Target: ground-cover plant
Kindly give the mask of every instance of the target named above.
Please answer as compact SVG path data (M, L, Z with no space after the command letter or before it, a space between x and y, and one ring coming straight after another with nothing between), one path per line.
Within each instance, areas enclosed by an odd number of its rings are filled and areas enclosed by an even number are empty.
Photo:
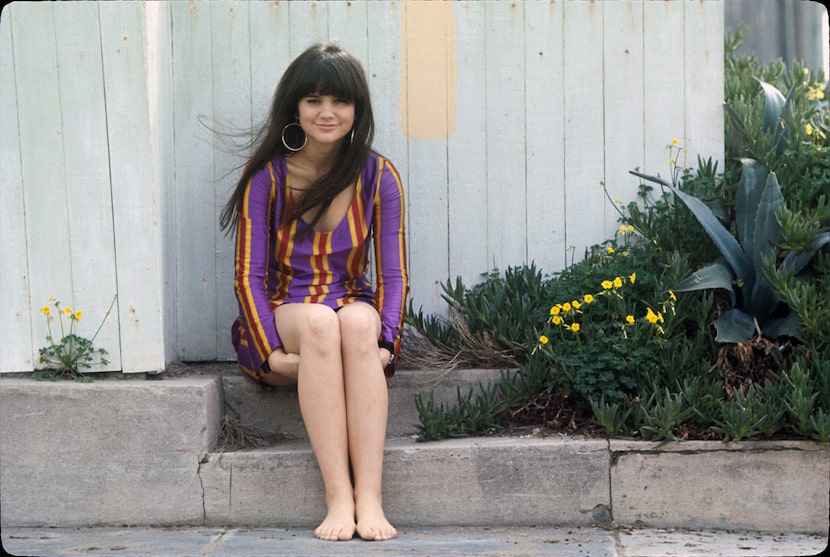
M76 328L84 315L80 309L73 309L68 306L62 308L60 301L50 296L47 304L39 311L45 316L48 332L45 346L39 349L40 356L39 360L45 371L39 371L34 374L34 378L39 380L48 377L54 380L66 378L89 383L92 379L83 374L83 369L89 369L95 363L107 364L107 351L103 348L95 348L94 342L111 311L116 299L114 298L100 324L90 339L83 337L76 333ZM60 336L56 336L57 330L53 332L52 325L56 314Z

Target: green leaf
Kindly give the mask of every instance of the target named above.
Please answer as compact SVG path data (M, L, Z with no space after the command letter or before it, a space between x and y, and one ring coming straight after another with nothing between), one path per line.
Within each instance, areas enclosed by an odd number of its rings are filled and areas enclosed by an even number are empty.
M754 318L742 311L736 308L730 310L722 315L715 321L715 325L717 332L716 341L726 343L730 343L745 342L753 338L756 330Z
M669 188L683 201L697 219L731 267L738 279L742 284L742 290L747 289L751 290L754 284L755 277L751 263L737 240L720 222L705 203L669 184Z
M774 259L777 253L777 245L783 241L783 233L776 217L777 212L784 206L784 200L775 173L770 173L767 178L757 209L753 242L755 247L751 254L757 282L752 287L746 309L760 320L766 320L779 303L779 299L775 295L770 284L763 276L764 261Z
M784 259L782 264L787 270L797 274L808 264L818 250L830 242L830 232L824 232L815 235L812 244L811 249L807 250L790 252Z
M733 286L734 275L729 267L721 261L717 261L709 265L698 270L680 282L672 290L676 292L683 292L710 289L727 289L730 293L733 306L735 302L735 294Z
M767 178L757 209L755 220L754 240L755 246L751 254L756 272L760 276L764 258L768 259L773 258L777 250L776 245L783 241L783 234L780 225L776 219L776 214L784 205L784 200L775 173L770 173Z
M751 263L735 237L724 227L706 204L702 201L680 190L662 178L644 174L636 171L630 171L630 173L644 179L659 183L669 189L680 199L685 203L725 258L741 283L751 288L754 283L754 275Z
M760 79L756 79L762 88L765 100L764 113L762 124L765 131L772 131L776 129L786 100L782 93L774 86Z
M735 212L738 238L747 256L752 256L753 244L753 238L758 205L761 199L768 174L766 168L755 159L741 158L742 170L741 177L736 194Z
M767 336L774 339L783 336L788 336L801 339L802 335L801 317L794 311L790 311L785 317L772 320L765 322L761 328L763 333Z

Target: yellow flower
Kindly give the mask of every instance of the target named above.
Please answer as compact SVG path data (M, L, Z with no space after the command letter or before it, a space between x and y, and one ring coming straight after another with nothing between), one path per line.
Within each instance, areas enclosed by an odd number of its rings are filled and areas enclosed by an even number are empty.
M73 312L72 311L70 307L66 307L65 309L64 307L63 313L66 315L68 315Z
M628 232L633 232L634 230L634 226L629 224L626 228Z
M583 298L583 301L587 304L589 304L593 302L594 301L594 297L590 294L586 294Z
M562 306L563 311L567 312L571 311L571 304L567 302L565 302Z
M653 310L649 307L648 306L647 311L646 318L650 323L655 324L658 320L659 319L657 314L655 314Z
M669 294L670 298L672 301L676 301L677 300L676 295L672 292L674 291L669 290Z
M629 276L629 279L631 284L634 284L636 280L636 271Z
M76 310L73 315L73 319L77 321L80 320L83 315L82 311L80 310Z
M54 296L49 295L51 296L48 297L48 301L55 301L55 300Z
M614 199L614 203L617 204L622 204L622 202L620 198L618 197Z
M561 317L557 315L551 319L551 322L555 325L561 325L563 321Z
M607 249L607 253L612 254L613 254L615 250L614 249L613 247L609 246Z
M561 306L557 304L550 309L550 315L554 315L555 316L559 314L561 310Z
M574 310L578 310L581 306L580 302L577 300L575 300L571 302L571 304Z
M622 281L622 279L620 277L616 277L613 282L613 287L616 288L621 288L623 284Z
M809 123L807 123L805 127L805 131L807 135L812 135L813 133L813 128L811 124Z
M578 323L573 323L570 328L573 332L578 332L580 329L580 324Z
M677 138L673 138L671 142L673 146L677 146L679 144L679 140Z
M611 289L613 285L612 281L608 280L604 280L601 284L602 288L606 290Z
M624 235L626 234L627 230L626 226L621 224L618 230L619 234Z
M676 159L675 157L671 157L669 160L670 164L674 164L676 163Z
M803 68L803 70L802 70L804 75L809 75L810 70L807 68Z
M42 307L40 311L45 315L49 315L51 311L51 308L47 305L46 305Z
M626 318L625 317L627 323L632 324L635 322L635 319L633 315L627 315Z
M545 335L543 335L539 337L539 342L544 345L547 344L548 344L549 340Z

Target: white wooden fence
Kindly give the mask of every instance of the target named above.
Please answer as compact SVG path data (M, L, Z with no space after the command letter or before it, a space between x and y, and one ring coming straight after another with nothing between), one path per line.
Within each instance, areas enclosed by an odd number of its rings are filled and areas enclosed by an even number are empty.
M16 2L3 9L0 31L0 372L33 370L46 335L46 319L39 311L50 295L85 312L78 332L90 337L116 292L119 300L95 342L110 352L112 362L101 370L155 371L173 360L230 359L229 326L237 311L232 289L232 242L218 231L217 215L235 180L234 167L242 161L205 124L227 130L250 128L264 119L275 84L289 61L316 40L334 39L362 60L370 83L378 130L375 147L394 161L406 183L412 297L428 311L442 311L440 283L460 275L471 284L485 271L533 261L547 273L559 270L585 247L612 236L617 215L602 194L601 183L624 202L633 199L638 183L627 171L636 167L667 174L667 143L678 137L689 165L700 154L722 159L723 9L722 0L397 1L351 1L321 2Z

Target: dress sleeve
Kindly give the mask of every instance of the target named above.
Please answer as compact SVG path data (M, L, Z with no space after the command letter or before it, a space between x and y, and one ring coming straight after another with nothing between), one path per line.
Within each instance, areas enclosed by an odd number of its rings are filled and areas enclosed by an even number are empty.
M273 165L270 163L252 175L239 209L235 256L235 291L240 311L238 322L243 342L237 348L239 363L257 375L267 370L267 359L273 350L282 345L277 332L269 300L267 280L270 261L269 247L273 230L277 188Z
M398 172L390 162L380 157L378 161L378 184L375 192L373 222L377 284L376 289L376 304L381 318L382 326L380 341L394 345L395 362L400 350L401 336L404 320L406 298L409 288L406 258L405 223L405 206L402 184ZM387 369L386 373L391 376L394 372L394 363L392 369Z

